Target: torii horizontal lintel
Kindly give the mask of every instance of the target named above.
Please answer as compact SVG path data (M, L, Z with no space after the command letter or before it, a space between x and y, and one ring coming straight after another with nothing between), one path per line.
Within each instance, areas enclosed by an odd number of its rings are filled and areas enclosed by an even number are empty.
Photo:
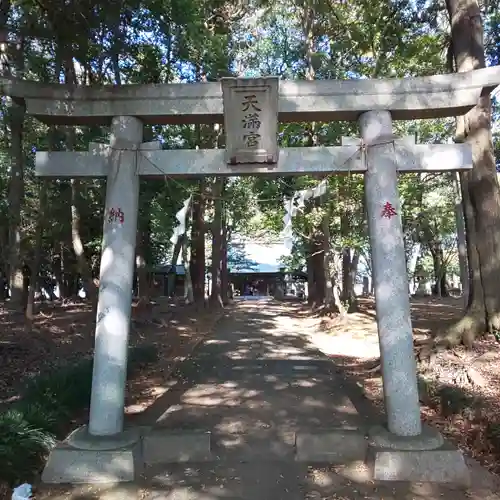
M281 149L278 164L244 164L228 165L225 160L225 151L220 149L198 150L138 150L138 175L157 177L167 176L186 177L207 175L228 176L253 175L307 175L333 173L364 172L366 169L362 160L362 151L357 146L343 146L339 147L287 148ZM101 177L106 175L110 152L110 148L101 145L97 147L92 147L90 152L36 152L36 175L47 177Z
M452 144L415 144L415 136L406 136L388 141L393 143L394 149L393 153L397 164L397 168L399 172L439 172L469 170L472 169L472 151L470 146L464 143ZM341 140L343 145L362 147L362 139L354 137L342 137Z
M156 150L141 147L138 153L138 172L140 176L159 177L168 176L185 177L209 175L214 176L263 175L300 175L362 173L366 171L363 148L355 144L343 146L321 147L285 148L281 150L278 163L273 165L257 164L248 164L228 165L225 161L224 150L213 149L207 150ZM472 154L469 146L465 144L416 145L405 139L395 141L394 156L399 172L445 171L466 170L472 168ZM102 145L93 148L88 152L36 152L36 175L47 177L103 177L107 175L111 148Z

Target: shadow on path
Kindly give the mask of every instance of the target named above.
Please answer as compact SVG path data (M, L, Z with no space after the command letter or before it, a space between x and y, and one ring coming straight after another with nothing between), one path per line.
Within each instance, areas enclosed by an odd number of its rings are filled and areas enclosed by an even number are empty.
M219 323L217 330L196 352L193 357L182 364L175 375L178 383L139 416L139 422L144 425L155 425L172 429L201 429L226 434L258 433L263 430L290 431L322 429L343 426L362 426L365 422L347 396L343 378L337 375L331 360L309 344L301 332L301 322L288 313L289 306L265 301L255 303L243 303L233 309L228 316Z

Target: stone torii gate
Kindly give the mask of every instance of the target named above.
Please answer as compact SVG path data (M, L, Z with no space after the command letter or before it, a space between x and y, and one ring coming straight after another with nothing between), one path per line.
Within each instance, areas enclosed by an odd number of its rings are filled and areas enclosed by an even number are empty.
M36 174L45 177L107 177L107 187L89 426L70 437L63 450L53 451L44 476L47 481L90 480L87 472L75 472L80 462L112 448L124 449L138 438L135 433L123 430L124 400L140 176L247 175L305 175L355 172L364 173L370 242L372 250L377 318L387 420L387 428L372 429L371 440L375 450L375 479L462 480L467 474L462 456L457 452L442 450L443 439L436 431L423 427L421 422L397 179L398 172L469 170L472 166L471 150L467 144L416 145L412 139L394 137L392 127L393 120L443 117L464 114L476 104L481 93L493 90L500 82L500 66L465 73L396 80L279 82L277 78L247 79L225 79L220 83L151 85L130 85L119 87L68 87L61 85L41 86L24 82L22 91L28 113L49 124L112 124L110 145L92 144L88 152L38 152L36 156ZM227 134L226 150L161 150L158 143L142 143L142 124L223 123ZM343 139L343 146L279 149L277 145L278 121L313 121L358 120L362 139ZM113 472L115 479L130 480L134 474L132 453L121 457L122 468ZM73 450L73 468L68 469L68 449ZM93 460L94 473L103 473Z

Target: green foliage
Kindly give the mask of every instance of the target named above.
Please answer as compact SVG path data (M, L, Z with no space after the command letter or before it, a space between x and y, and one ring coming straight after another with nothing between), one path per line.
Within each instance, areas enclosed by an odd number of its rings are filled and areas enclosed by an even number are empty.
M42 402L36 401L37 395L35 394L35 400L32 401L25 395L22 401L17 404L16 407L17 411L23 415L25 421L35 429L40 429L50 434L56 435L60 429L61 425L62 416L71 417L70 412L64 410L61 404L56 402L56 406L51 406L48 402L44 401ZM75 407L75 411L79 409L79 407Z
M447 72L445 55L449 40L443 5L432 2L346 0L334 3L323 0L306 3L293 0L236 2L229 0L154 0L107 4L95 1L62 5L55 0L40 3L31 0L16 3L8 21L12 32L22 28L25 35L24 66L25 77L46 82L61 81L60 62L76 61L79 84L117 84L216 81L223 75L276 75L289 80L338 78L397 77ZM299 179L240 179L228 183L224 201L233 234L278 236L282 228L283 201L297 190L314 185L319 179L306 177ZM330 203L295 219L296 252L303 252L311 224L326 213L330 221L331 247L351 247L368 254L362 183L359 176L337 176L329 180ZM141 180L140 233L149 235L145 257L149 266L168 260L176 211L198 182L193 180ZM34 257L35 223L38 210L37 185L32 172L33 149L87 149L89 141L107 141L109 130L105 127L77 127L74 145L69 144L65 128L51 130L29 117L25 127L25 200L22 217L22 255L28 266ZM443 187L406 175L400 182L408 254L416 242L422 242L428 254L430 233L448 248L453 244L453 212L450 204L438 208L423 195ZM68 181L53 181L44 215L48 222L42 241L42 276L56 277L61 261L67 274L79 273L71 245L71 195ZM98 273L105 187L102 180L83 180L80 196L81 235L94 275ZM339 144L341 136L357 134L356 123L288 123L280 125L279 142L284 147ZM146 140L160 140L166 148L224 147L212 125L159 125L146 127ZM454 120L424 120L394 124L398 135L416 135L418 142L446 142L454 130ZM493 63L498 60L498 13L485 4L484 11L487 56ZM4 268L8 223L6 203L0 203L0 247L0 268ZM0 156L0 200L7 200L9 158ZM0 131L1 150L9 147L8 129Z
M232 272L236 271L240 271L244 269L248 269L257 270L258 266L258 263L249 259L244 249L237 245L231 245L228 250L228 267Z
M11 485L20 481L29 481L42 465L46 455L55 444L57 438L66 431L70 420L88 407L90 401L92 370L92 360L86 359L74 365L64 366L47 374L37 376L28 381L20 401L7 411L0 413L0 480L6 481ZM158 357L156 347L152 345L141 345L129 349L128 362L129 375L144 366L155 362Z
M48 374L39 376L28 382L24 395L25 399L30 403L51 408L57 407L59 412L68 416L77 409L88 406L90 399L90 395L92 371L92 364L91 360L84 360L73 366L66 366Z
M443 54L447 34L437 29L429 29L429 23L435 14L427 5L416 8L404 0L390 3L353 0L336 5L320 1L308 6L289 0L275 2L264 2L262 11L257 10L245 19L246 29L234 33L240 47L236 59L240 74L249 76L275 74L287 79L303 79L311 64L316 79L423 75L446 71ZM363 177L356 175L329 177L328 201L323 200L319 206L310 204L293 221L296 242L290 264L299 265L303 263L311 230L319 225L325 214L330 222L331 248L353 248L366 255L370 255L364 209ZM453 197L443 192L439 199L452 202L439 207L433 198L427 200L426 195L443 187L414 177L400 178L401 194L408 253L417 241L424 242L425 252L429 249L428 239L439 239L448 248L453 242L454 222ZM254 233L268 233L277 236L282 229L283 201L296 191L318 184L318 178L301 178L255 179L252 188L256 195L260 214L252 219L251 228ZM282 147L296 147L314 145L338 145L342 136L358 134L354 123L316 123L311 124L295 123L280 124L279 142ZM419 142L445 142L454 128L453 120L424 120L395 124L396 132L401 135L414 134Z
M12 485L18 482L23 482L32 477L33 473L41 467L45 456L55 444L55 437L44 429L35 427L27 420L22 412L17 410L10 410L0 414L0 478Z

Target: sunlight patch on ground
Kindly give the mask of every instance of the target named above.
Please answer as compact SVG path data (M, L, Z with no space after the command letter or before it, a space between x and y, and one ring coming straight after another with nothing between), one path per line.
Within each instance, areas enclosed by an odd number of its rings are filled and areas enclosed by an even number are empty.
M230 342L226 340L210 339L209 339L205 341L206 346L207 345L222 345L227 344Z
M181 400L183 404L197 406L213 407L214 406L226 406L236 407L242 405L246 399L256 398L259 394L259 391L247 389L238 389L230 387L224 384L222 385L204 384L188 390L183 396Z
M291 385L295 387L298 387L311 388L315 387L316 383L314 380L295 380Z
M316 332L308 335L308 338L312 345L327 355L335 356L335 355L355 358L358 359L371 359L378 358L380 355L378 336L376 332L370 335L367 334L365 338L355 338L351 332L340 334L333 336L326 333Z
M147 394L149 400L155 400L165 394L169 389L168 387L160 387L159 386L148 389ZM143 402L140 403L127 405L124 412L128 415L137 414L143 412L148 405Z
M272 349L271 349L269 353L264 357L266 358L271 357L275 357L279 359L296 359L296 356L300 356L300 359L311 359L311 356L307 356L308 352L303 349L294 347L278 346Z
M219 432L227 434L241 434L263 429L269 429L271 425L262 421L258 420L246 421L246 422L239 418L238 419L225 417L220 423L215 426L215 429Z

